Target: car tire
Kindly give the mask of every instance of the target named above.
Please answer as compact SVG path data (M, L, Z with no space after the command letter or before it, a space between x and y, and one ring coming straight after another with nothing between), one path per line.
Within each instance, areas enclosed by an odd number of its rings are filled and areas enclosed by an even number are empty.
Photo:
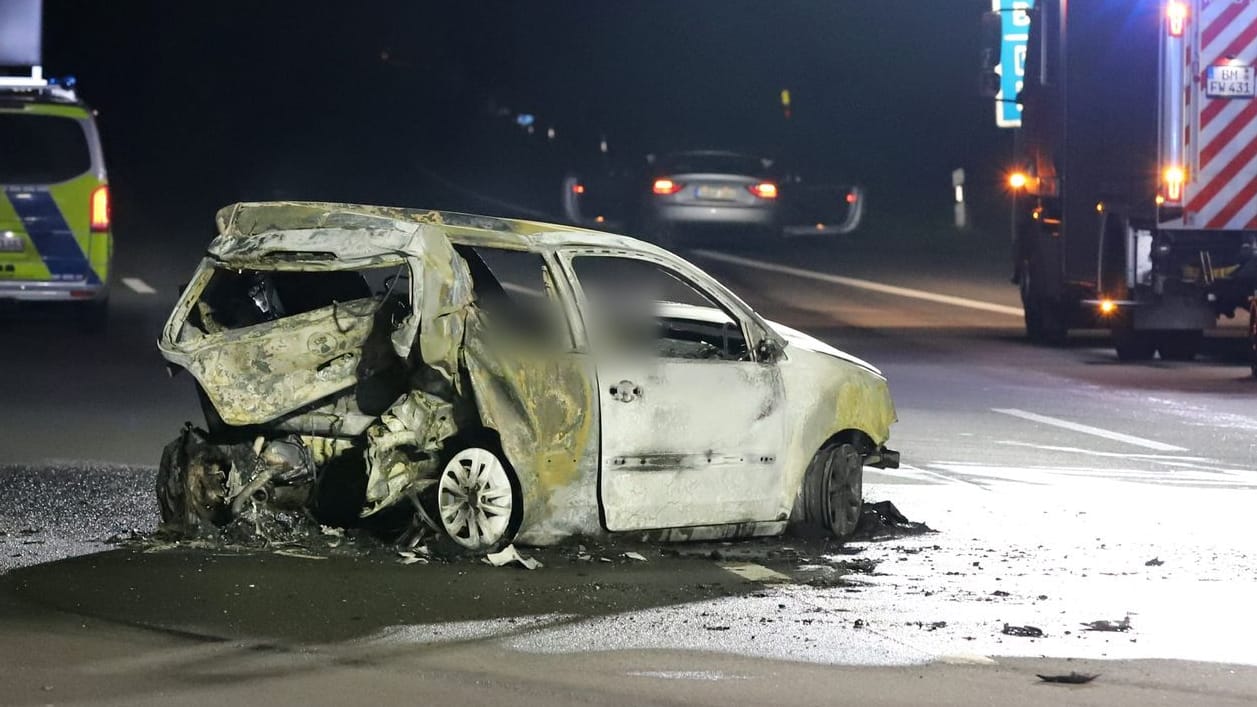
M163 449L156 479L156 489L161 521L159 529L164 533L185 538L205 536L228 523L232 517L226 499L226 471L230 466L230 460L215 454L197 429L186 427L179 437ZM221 473L213 472L216 467Z
M1203 343L1203 330L1187 330L1185 331L1169 331L1161 333L1157 338L1157 347L1162 359L1169 361L1193 361L1199 353Z
M455 441L442 456L432 502L436 520L449 538L464 551L481 553L495 551L511 543L521 524L523 515L523 497L517 475L497 443L482 439L473 441Z
M811 460L805 473L801 493L801 523L810 529L826 531L839 540L845 540L853 535L859 521L862 505L863 457L854 445L848 443L828 444L818 451Z
M1125 362L1150 361L1155 355L1157 344L1152 332L1127 328L1112 329L1112 342L1119 361Z

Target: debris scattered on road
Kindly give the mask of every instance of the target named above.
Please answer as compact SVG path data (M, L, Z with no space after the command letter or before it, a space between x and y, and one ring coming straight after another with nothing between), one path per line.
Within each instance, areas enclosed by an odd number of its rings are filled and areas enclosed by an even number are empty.
M639 553L630 551L630 552L621 553L623 558L644 562L647 562L647 558Z
M425 548L422 549L426 552L421 553L416 551L404 550L397 553L399 557L399 563L404 565L419 564L428 564L430 561Z
M902 514L891 501L881 501L874 503L864 503L861 515L852 539L869 540L916 535L935 532L924 523L912 521Z
M1129 614L1119 621L1100 620L1082 623L1086 630L1091 631L1124 632L1128 631L1132 628Z
M1021 637L1037 638L1044 637L1044 633L1042 629L1029 625L1016 626L1005 623L1002 629L1002 633L1006 635Z
M530 570L534 570L544 566L541 562L533 558L523 556L518 551L513 544L496 553L490 553L485 556L484 561L488 564L499 567L514 563Z
M1155 557L1145 562L1145 566L1153 567L1160 566L1164 565L1164 561L1160 560L1159 557Z
M273 554L278 555L302 559L323 560L329 559L327 557L313 554L294 548L282 548L273 551Z
M1084 684L1092 681L1100 675L1094 674L1074 672L1073 673L1052 675L1036 674L1041 681L1050 683L1073 684Z
M856 559L842 560L834 563L837 568L849 573L872 574L878 565L880 561L870 558L854 558Z

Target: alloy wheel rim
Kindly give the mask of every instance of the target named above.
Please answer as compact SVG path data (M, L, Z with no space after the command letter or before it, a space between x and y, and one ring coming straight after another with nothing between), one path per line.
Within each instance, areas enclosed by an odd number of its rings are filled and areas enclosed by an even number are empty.
M830 525L832 529L847 533L853 531L859 520L862 502L862 475L841 456L841 452L835 452L828 461Z
M461 451L449 460L442 472L438 486L437 501L439 515L443 526L450 538L463 547L474 550L490 549L502 540L507 532L514 507L514 493L505 468L496 454L483 448L469 448Z

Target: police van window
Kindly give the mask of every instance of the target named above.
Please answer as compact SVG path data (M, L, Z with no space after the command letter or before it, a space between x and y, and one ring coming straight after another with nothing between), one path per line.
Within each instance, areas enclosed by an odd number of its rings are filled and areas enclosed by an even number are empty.
M91 167L91 157L85 132L79 121L71 118L0 112L0 184L45 184L65 181L87 172Z

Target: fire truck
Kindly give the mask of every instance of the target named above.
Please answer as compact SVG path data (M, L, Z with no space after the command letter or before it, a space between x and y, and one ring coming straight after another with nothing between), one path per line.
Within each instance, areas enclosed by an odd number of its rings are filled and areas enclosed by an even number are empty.
M1257 346L1257 157L1257 0L1037 0L1016 8L1028 25L1022 83L1014 99L1020 105L1022 124L1015 137L1015 166L1008 178L1013 204L1013 282L1020 287L1029 338L1042 342L1062 342L1070 328L1108 328L1120 360L1190 360L1199 352L1204 331L1246 309Z

